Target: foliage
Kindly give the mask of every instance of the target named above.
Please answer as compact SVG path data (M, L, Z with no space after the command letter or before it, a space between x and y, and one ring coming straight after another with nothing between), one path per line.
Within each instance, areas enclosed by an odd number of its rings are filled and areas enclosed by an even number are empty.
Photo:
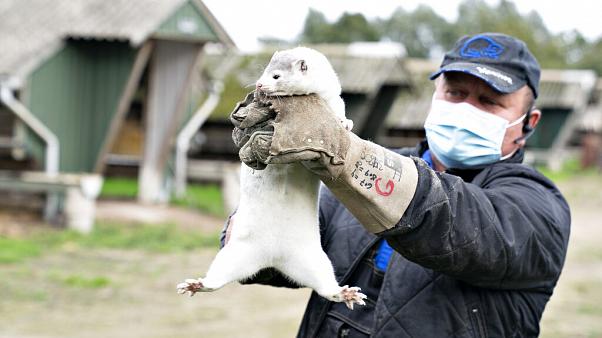
M302 42L307 43L325 43L338 42L349 43L355 41L379 41L380 35L376 27L370 24L362 14L356 13L354 14L345 12L335 23L329 24L323 14L311 8L306 18L302 35Z
M412 12L408 12L399 7L387 20L376 20L375 24L384 38L402 43L406 49L408 56L426 58L449 48L456 39L456 35L451 24L437 14L429 7L425 5L420 5Z
M587 44L581 35L578 35L575 39L576 42L574 44L582 47L577 47L571 51L577 54L578 58L573 65L575 68L590 69L596 70L597 74L602 74L602 62L600 62L600 57L602 54L602 37L591 44Z
M312 9L308 13L299 41L304 43L369 41L388 40L400 42L405 46L408 56L426 58L440 58L443 52L449 49L457 39L462 36L484 32L499 32L515 36L524 41L536 57L543 68L589 68L602 72L602 63L597 60L602 52L602 38L590 44L577 30L555 34L551 33L544 24L542 19L535 11L522 15L512 1L502 0L495 5L483 0L464 0L458 7L458 19L454 22L450 22L438 15L428 5L420 5L412 11L407 11L400 7L388 18L368 21L360 14L345 13L335 22L329 23L323 14Z

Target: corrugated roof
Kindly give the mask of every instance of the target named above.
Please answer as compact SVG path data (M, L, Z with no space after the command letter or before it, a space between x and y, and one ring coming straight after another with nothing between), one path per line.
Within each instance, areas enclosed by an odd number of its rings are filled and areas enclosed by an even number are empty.
M0 56L0 74L9 74L17 76L25 75L42 60L60 47L66 37L125 40L136 46L148 38L159 26L165 20L188 0L1 0L0 5L0 45L2 49ZM233 45L230 39L203 4L194 0L193 3L207 16L209 22L226 44Z
M350 52L348 44L319 44L317 45L305 45L321 52L328 58L339 78L343 91L348 93L373 94L384 84L409 84L409 75L403 64L403 59L398 57L371 55L362 55ZM271 56L277 49L273 47L268 47L259 53L249 56L250 60L235 70L242 85L254 84L261 74L269 61Z
M344 91L351 93L372 93L378 90L384 84L390 83L397 84L402 83L407 83L408 79L406 74L399 59L350 56L334 56L329 58L333 67L338 75Z

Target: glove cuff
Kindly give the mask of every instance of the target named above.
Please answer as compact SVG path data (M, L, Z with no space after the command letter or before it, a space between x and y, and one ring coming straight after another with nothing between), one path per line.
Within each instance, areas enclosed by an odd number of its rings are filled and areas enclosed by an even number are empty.
M322 181L359 221L369 231L373 233L379 233L395 227L403 215L414 195L418 180L418 173L415 163L409 157L405 157L373 143L362 139L350 133L350 146L345 158L345 166L334 179L330 174L321 177Z

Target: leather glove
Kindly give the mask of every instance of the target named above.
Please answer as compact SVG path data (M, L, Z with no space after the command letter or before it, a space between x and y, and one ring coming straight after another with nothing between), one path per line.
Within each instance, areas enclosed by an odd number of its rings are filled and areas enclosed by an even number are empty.
M322 181L361 223L365 228L374 233L379 233L395 227L410 203L416 189L418 178L416 166L412 160L368 141L363 140L344 128L324 101L316 95L259 98L251 99L249 94L244 102L237 106L231 116L236 127L233 135L236 144L241 147L239 154L245 164L258 168L267 164L285 164L299 161L318 176Z

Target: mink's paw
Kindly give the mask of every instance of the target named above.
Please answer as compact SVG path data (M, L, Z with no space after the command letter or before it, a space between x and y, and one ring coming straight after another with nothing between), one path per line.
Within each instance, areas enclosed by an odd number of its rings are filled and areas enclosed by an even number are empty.
M367 298L367 296L359 291L362 290L358 287L350 287L346 285L341 288L340 292L332 297L333 301L340 302L344 302L349 309L353 310L354 304L365 305L365 301L363 300Z
M353 121L351 119L347 119L343 118L342 120L341 118L341 124L345 129L349 131L352 130L352 129L354 125Z
M197 279L187 279L183 282L178 284L177 287L177 292L180 294L184 294L188 292L189 296L193 296L196 292L209 291L211 291L209 289L205 288L202 282L201 278Z

